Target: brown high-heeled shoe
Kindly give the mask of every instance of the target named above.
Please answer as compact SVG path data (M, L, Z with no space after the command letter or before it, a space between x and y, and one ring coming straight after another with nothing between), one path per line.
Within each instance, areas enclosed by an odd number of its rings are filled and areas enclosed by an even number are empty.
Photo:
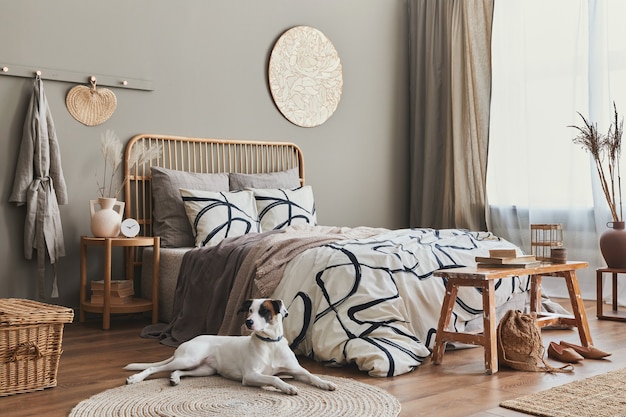
M554 342L550 342L548 349L548 357L562 362L569 363L576 363L584 359L584 357L577 353L574 349L568 348L562 345L558 344Z
M593 346L584 347L570 343L565 341L561 341L560 344L561 346L572 349L585 358L592 359L601 359L611 355L611 353L605 352Z

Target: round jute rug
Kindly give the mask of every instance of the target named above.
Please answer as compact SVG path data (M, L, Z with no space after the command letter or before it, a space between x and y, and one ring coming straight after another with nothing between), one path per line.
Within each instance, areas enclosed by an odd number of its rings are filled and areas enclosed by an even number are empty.
M79 403L71 410L69 417L106 417L110 416L123 417L158 417L251 416L295 417L314 416L334 417L344 416L348 417L361 416L396 417L400 411L400 405L397 399L382 389L346 378L326 376L321 377L338 385L337 391L327 391L296 381L288 381L299 389L298 395L287 395L271 387L267 388L245 387L239 382L216 376L183 379L178 386L170 386L167 378L152 379L131 385L127 385L105 391Z

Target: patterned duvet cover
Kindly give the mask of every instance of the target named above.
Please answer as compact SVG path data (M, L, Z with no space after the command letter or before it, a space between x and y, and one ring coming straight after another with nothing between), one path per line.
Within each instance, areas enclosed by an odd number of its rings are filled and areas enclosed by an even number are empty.
M433 345L445 288L445 279L433 275L434 270L475 264L474 256L486 256L492 248L515 248L513 244L486 232L472 232L464 230L404 229L391 231L365 239L339 241L304 251L288 263L281 281L273 292L273 297L284 299L290 314L284 321L285 335L296 352L320 361L339 365L354 363L362 370L373 376L391 376L405 373L417 368L429 354ZM456 330L463 331L468 322L482 315L482 296L477 288L460 288L452 322ZM528 276L497 281L496 286L497 306L503 307L514 295L528 291Z

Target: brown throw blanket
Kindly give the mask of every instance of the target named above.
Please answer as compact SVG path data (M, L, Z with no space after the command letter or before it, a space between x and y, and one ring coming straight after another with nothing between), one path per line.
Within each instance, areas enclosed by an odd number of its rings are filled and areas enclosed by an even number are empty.
M258 241L256 245L249 253L239 269L230 293L223 322L218 334L225 335L238 335L247 333L246 328L242 324L241 320L235 313L244 300L251 298L265 298L270 297L276 287L280 283L286 266L289 261L306 250L341 240L367 238L388 231L387 229L364 227L353 228L303 225L299 225L283 229L283 233L270 235Z
M245 328L242 324L243 318L237 312L243 301L249 298L264 298L270 296L282 278L285 267L290 260L308 249L341 240L372 237L388 230L366 227L348 228L347 227L305 226L294 226L278 231L245 235L224 240L214 247L193 249L184 255L179 274L173 307L173 320L167 325L160 324L148 326L142 330L142 336L161 338L161 343L171 346L176 346L200 334L245 335Z
M160 323L143 327L141 337L152 337L161 339L161 343L170 346L176 346L200 334L217 334L225 314L228 297L238 269L251 249L255 246L256 242L275 232L268 232L268 234L250 234L233 238L225 239L216 246L193 249L185 254L179 271L172 312L172 319L169 324Z

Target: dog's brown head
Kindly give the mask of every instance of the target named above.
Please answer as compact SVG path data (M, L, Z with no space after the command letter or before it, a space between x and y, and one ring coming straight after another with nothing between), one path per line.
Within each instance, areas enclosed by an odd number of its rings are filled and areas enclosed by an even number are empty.
M281 319L288 316L288 312L282 300L262 299L253 299L251 300L246 300L242 305L239 311L247 313L247 317L245 322L247 329L254 331L259 331L263 330L269 325L279 324Z

